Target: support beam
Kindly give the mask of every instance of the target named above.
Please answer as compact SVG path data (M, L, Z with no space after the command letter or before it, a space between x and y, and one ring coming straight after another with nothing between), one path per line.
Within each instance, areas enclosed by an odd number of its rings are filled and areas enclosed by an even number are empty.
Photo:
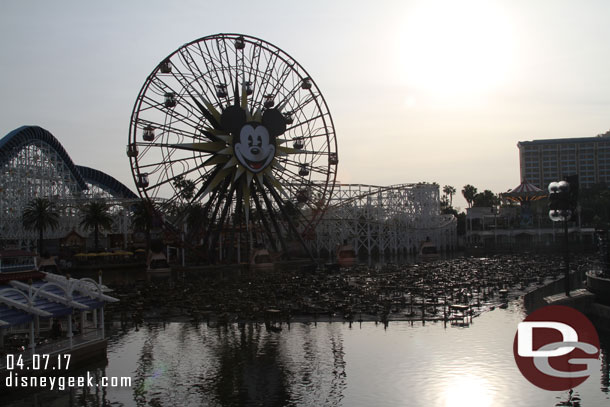
M313 261L314 259L308 246L304 241L302 236L293 223L292 219L290 217L286 212L285 205L283 201L275 189L266 181L266 185L278 205L281 212L293 233L294 233L305 250L309 258Z
M0 303L3 303L9 306L26 312L33 315L37 315L43 317L50 317L53 315L46 311L39 309L34 306L30 306L29 304L20 302L3 296L2 293L7 290L12 290L10 289L7 289L0 291Z
M50 292L43 290L44 286L40 286L36 291L37 295L41 297L45 298L49 300L66 306L75 308L83 310L87 310L90 308L86 305L73 300L69 300L66 298ZM29 285L18 281L11 281L10 285L18 289L28 289Z

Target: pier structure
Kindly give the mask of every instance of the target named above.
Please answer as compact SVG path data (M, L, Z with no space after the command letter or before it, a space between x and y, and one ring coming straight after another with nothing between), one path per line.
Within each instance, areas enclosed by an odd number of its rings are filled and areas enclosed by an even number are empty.
M439 186L435 184L423 183L382 186L359 184L343 184L337 183L333 192L328 210L316 229L314 242L318 253L325 253L332 256L337 245L343 243L351 244L358 255L364 252L368 256L377 255L381 257L402 255L410 253L415 254L423 242L433 242L440 252L454 250L457 246L457 220L452 214L441 214Z
M116 179L107 174L92 168L76 165L58 140L48 131L36 126L22 126L0 139L0 245L29 249L34 246L37 238L37 231L24 229L22 221L22 215L24 207L35 198L46 198L53 202L59 211L59 227L45 231L45 239L59 239L74 230L86 236L88 234L80 228L80 207L94 199L104 199L114 219L112 233L126 234L129 230L130 218L129 206L139 198L132 191Z
M0 349L5 354L21 354L26 360L36 354L49 354L74 353L87 357L105 353L106 344L104 324L104 305L119 300L107 294L107 288L102 285L101 274L98 281L88 278L75 279L57 274L38 272L19 272L15 273L0 273ZM0 364L0 374L4 367L5 359Z

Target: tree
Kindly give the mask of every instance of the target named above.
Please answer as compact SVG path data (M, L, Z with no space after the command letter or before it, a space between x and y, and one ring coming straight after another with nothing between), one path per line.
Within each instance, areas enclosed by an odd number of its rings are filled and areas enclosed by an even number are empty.
M599 183L587 188L580 189L578 199L581 211L580 215L582 224L589 227L604 228L610 227L610 190L605 183Z
M186 201L190 201L194 197L195 193L196 185L194 181L185 178L181 174L175 178L173 184L177 191L179 196Z
M466 200L470 209L472 206L474 202L475 197L478 191L477 188L469 184L468 184L464 186L462 190L462 194Z
M198 243L202 236L206 226L208 226L208 220L207 216L205 209L200 203L195 203L188 206L186 210L186 220L188 227L188 233L187 238L191 241Z
M449 197L449 206L452 207L452 200L453 196L456 192L456 190L453 186L447 185L446 184L443 188L443 193L447 196Z
M450 204L446 195L443 195L440 199L440 205L441 211L443 211L447 209L452 208Z
M500 204L500 200L496 194L489 190L484 190L483 192L475 195L473 203L473 207L490 207L495 206Z
M56 229L59 225L59 213L54 203L45 198L35 198L34 200L30 201L24 209L22 215L22 221L23 225L26 230L37 230L39 234L38 249L41 256L43 255L43 238L44 232L48 227L52 230Z
M131 208L132 213L131 222L131 226L134 230L143 231L145 234L146 243L146 247L147 253L150 249L150 245L151 243L150 239L152 220L153 219L152 215L153 209L150 203L146 200L142 200L135 204Z
M99 234L100 230L110 230L113 222L108 207L105 202L99 201L92 201L84 206L81 211L82 211L80 226L86 229L93 229L94 233L94 243L95 251L98 251L99 243Z

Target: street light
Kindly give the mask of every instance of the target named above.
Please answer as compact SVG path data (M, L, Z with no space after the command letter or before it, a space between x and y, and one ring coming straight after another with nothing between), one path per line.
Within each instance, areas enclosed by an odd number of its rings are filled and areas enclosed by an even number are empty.
M566 181L561 181L557 182L551 182L548 187L549 193L549 216L551 220L555 222L560 221L566 221L570 219L572 214L570 203L570 184Z
M570 286L569 247L568 222L576 211L578 192L578 176L574 175L565 178L564 180L557 182L551 182L548 187L549 195L549 217L554 222L563 222L564 229L565 251L564 249L565 261L565 290L566 296L570 296Z

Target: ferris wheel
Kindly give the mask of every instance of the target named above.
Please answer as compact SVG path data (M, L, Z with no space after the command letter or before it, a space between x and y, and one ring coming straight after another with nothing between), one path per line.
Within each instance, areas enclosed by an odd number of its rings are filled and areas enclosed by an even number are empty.
M334 186L338 161L337 144L333 122L326 103L317 85L300 64L279 48L258 38L239 34L218 34L201 38L184 45L161 61L147 78L138 96L132 112L127 150L136 187L141 197L150 201L155 209L177 227L182 222L193 229L195 225L187 219L196 207L203 222L197 239L211 252L217 249L222 234L230 234L236 245L264 243L277 250L285 250L287 239L296 239L304 245L326 209Z

